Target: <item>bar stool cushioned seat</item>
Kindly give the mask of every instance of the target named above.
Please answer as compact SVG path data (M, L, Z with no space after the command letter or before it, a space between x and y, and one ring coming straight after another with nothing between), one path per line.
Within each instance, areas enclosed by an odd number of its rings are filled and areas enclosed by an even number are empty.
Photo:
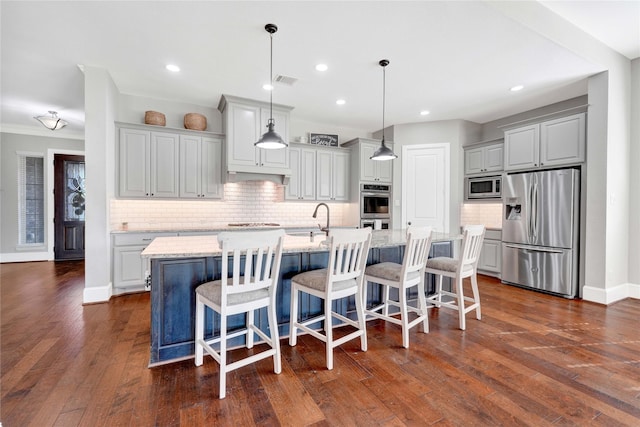
M218 234L218 242L222 250L221 279L204 283L196 288L195 352L195 366L202 365L205 351L220 364L219 385L219 399L225 398L226 392L226 373L265 358L273 357L275 374L281 373L281 359L280 346L275 308L275 299L283 246L284 230L278 230L243 232L225 232ZM227 340L244 335L246 348L254 348L254 335L258 335L270 348L259 352L255 352L244 358L227 364ZM205 305L220 315L220 337L205 338ZM241 313L246 313L246 326L230 333L227 330L227 317ZM254 324L255 310L266 308L270 337ZM219 350L213 347L219 344ZM228 272L231 264L232 271Z
M362 351L367 351L366 328L363 305L363 285L364 273L371 240L371 228L353 229L330 230L329 235L330 246L328 268L312 270L295 275L291 280L291 313L289 342L291 346L295 346L297 342L297 330L300 329L325 343L326 361L328 370L333 369L333 349L347 341L360 337ZM304 321L299 320L298 305L300 291L324 299L324 313ZM355 294L357 322L332 310L332 302ZM356 328L356 330L337 339L333 339L333 317ZM310 325L324 320L324 334L310 327Z
M476 309L476 319L481 320L481 309L479 292L477 282L477 265L482 247L485 230L484 225L469 225L464 227L460 256L458 258L440 257L428 259L425 272L437 275L438 279L436 293L426 299L436 307L442 307L457 310L459 317L459 328L464 331L466 327L465 315L469 312ZM473 297L465 296L463 289L463 278L470 278ZM446 291L441 288L444 276L455 279L451 291ZM445 301L443 297L453 298Z
M401 326L402 330L403 347L409 348L409 330L420 323L423 323L423 332L428 334L428 309L425 297L425 268L431 245L432 231L431 227L410 227L407 231L407 243L405 247L405 252L402 264L387 262L380 263L368 266L365 271L365 281L380 284L383 288L382 301L379 305L369 308L364 307L367 320L378 318ZM417 307L409 305L407 298L407 291L416 285L418 289L418 298ZM392 300L389 293L390 288L398 289L398 301ZM398 308L400 312L391 314L389 310L390 306ZM366 305L367 284L365 282L363 300ZM409 322L409 312L415 313L417 317ZM400 318L393 317L399 314Z

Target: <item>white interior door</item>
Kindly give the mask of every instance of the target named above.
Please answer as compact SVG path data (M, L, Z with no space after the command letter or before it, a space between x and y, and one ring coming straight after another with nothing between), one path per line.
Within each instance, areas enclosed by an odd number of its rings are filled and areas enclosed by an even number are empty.
M436 231L449 232L450 166L450 148L448 144L403 145L402 154L402 214L403 228L409 225L432 226Z

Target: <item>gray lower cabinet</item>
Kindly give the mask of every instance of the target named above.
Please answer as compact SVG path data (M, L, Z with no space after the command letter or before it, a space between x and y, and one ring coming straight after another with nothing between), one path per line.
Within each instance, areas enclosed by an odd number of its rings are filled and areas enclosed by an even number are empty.
M496 277L500 277L502 269L502 252L501 231L489 229L485 231L485 236L478 263L477 268L480 273Z
M112 235L112 281L115 294L145 290L146 278L149 273L150 269L149 263L141 257L141 253L154 238L162 236L177 236L179 233L120 233Z

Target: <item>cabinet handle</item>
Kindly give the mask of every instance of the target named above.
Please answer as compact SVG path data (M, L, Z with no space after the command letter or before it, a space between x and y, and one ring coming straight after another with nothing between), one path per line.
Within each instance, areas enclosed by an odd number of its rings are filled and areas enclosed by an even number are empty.
M146 196L149 196L149 193L146 193Z

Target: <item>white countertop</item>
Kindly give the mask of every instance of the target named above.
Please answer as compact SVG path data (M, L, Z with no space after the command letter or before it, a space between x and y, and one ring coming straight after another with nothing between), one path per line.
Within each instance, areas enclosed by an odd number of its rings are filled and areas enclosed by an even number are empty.
M142 257L153 258L179 258L192 257L221 256L221 250L215 235L205 235L201 236L182 236L158 237L153 240L142 253ZM285 235L283 253L309 252L319 252L328 250L328 243L324 234L318 234L312 239L308 236L299 236ZM371 248L376 248L397 246L406 244L406 229L397 230L377 230L372 232ZM433 242L457 240L462 237L457 234L434 233ZM252 231L243 231L249 233Z

